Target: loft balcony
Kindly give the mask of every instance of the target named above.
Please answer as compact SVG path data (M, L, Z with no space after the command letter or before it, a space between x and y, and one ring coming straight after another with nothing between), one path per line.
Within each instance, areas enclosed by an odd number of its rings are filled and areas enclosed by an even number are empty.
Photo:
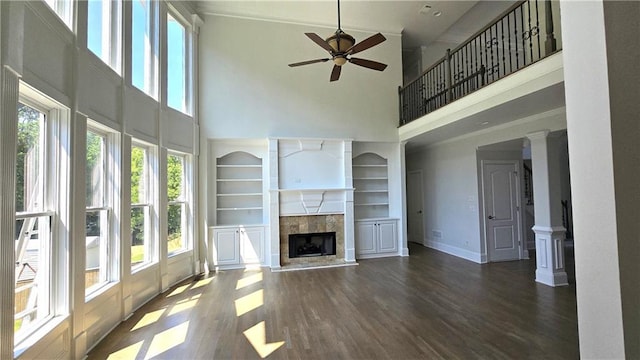
M458 113L458 120L475 113L515 100L512 105L523 107L517 101L523 102L525 95L533 95L538 102L545 102L550 109L563 104L556 104L558 95L563 99L559 3L547 0L525 0L515 4L494 20L456 48L448 50L441 59L427 69L417 78L399 89L399 122L401 138L406 139L451 123L457 119L447 119L453 111Z

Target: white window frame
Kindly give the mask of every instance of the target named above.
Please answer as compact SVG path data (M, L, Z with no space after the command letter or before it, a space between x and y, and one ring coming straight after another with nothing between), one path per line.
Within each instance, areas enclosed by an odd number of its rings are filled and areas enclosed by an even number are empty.
M132 51L130 54L131 60L131 85L139 89L155 99L158 99L159 69L160 45L159 47L160 30L160 22L159 18L160 8L158 1L144 0L148 5L149 15L148 13L149 21L144 27L153 38L145 40L144 59L145 65L144 70L145 88L140 88L133 84L133 76L134 72ZM132 21L133 24L133 8L135 2L140 2L143 0L133 0L131 5Z
M146 175L145 186L145 197L144 201L136 203L131 203L131 199L129 199L131 211L135 208L140 208L144 209L145 223L145 253L145 257L142 262L135 264L131 263L131 272L135 273L159 261L158 232L157 197L158 181L157 150L156 146L137 139L132 139L131 146L145 149L146 155L144 162ZM133 247L132 242L128 246Z
M118 261L119 248L116 239L116 235L118 232L119 224L115 221L116 217L114 214L120 195L116 190L121 188L120 183L119 154L120 134L113 130L92 120L87 120L87 132L91 132L104 138L103 147L103 157L102 162L104 171L102 172L103 194L102 204L96 205L86 204L85 217L88 212L106 212L106 216L101 218L100 228L105 230L101 231L100 251L100 267L104 268L104 272L101 271L100 281L97 283L85 289L85 295L87 302L93 296L109 284L119 280Z
M167 107L186 114L191 115L193 111L193 92L192 88L193 80L193 71L192 67L193 53L193 38L190 24L177 10L170 6L169 6L164 18L166 30L163 41L166 51L165 59L167 59L166 72L164 75L167 79L165 93L165 103ZM182 107L180 110L169 105L168 98L169 77L168 58L168 48L167 44L168 36L168 29L169 15L184 28L185 32L184 62L185 66L184 73L184 81L185 87Z
M182 182L181 197L173 201L169 200L167 201L168 207L172 205L181 205L181 220L182 242L182 248L172 252L168 251L168 256L171 257L193 249L193 228L192 193L193 185L192 178L188 175L192 174L191 155L174 151L168 151L167 157L172 156L177 157L182 159ZM168 170L168 158L167 160L167 172Z
M39 293L38 302L43 301L38 307L38 311L49 312L43 318L38 320L29 328L14 337L14 354L18 355L48 332L53 325L69 314L69 278L70 270L68 266L70 257L69 248L69 222L70 216L68 200L70 196L69 183L69 171L70 159L68 155L70 146L69 110L21 81L19 102L45 114L45 121L43 141L42 179L47 181L43 183L43 205L34 211L25 211L16 213L16 219L38 218L50 235L47 241L48 248L43 249L44 254L42 262L38 264L38 272L37 277L46 282ZM43 273L42 269L49 269L49 274Z
M86 3L88 8L90 2L100 2L102 5L102 23L103 27L101 30L101 55L94 54L119 74L121 74L122 62L121 50L122 40L122 0L90 0ZM92 25L87 17L87 29ZM93 53L89 45L87 36L87 49Z
M73 15L74 5L75 1L69 0L43 0L53 11L69 28L69 29L73 29Z

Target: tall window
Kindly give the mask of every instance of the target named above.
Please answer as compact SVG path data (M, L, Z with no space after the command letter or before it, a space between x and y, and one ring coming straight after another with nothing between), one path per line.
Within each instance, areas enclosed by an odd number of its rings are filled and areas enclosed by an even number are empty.
M45 0L45 1L63 21L69 28L72 28L73 0Z
M115 251L115 245L111 236L115 224L113 210L114 197L118 195L113 192L117 189L118 178L115 169L115 151L116 141L114 141L115 134L111 134L95 124L88 125L86 151L86 259L85 282L85 294L89 295L110 281L116 273L112 273Z
M188 107L189 95L188 90L190 75L190 70L188 66L188 62L190 49L189 39L185 26L173 16L169 13L167 16L167 95L167 105L170 107L185 113L188 113Z
M120 71L121 17L121 0L88 0L87 43L87 48L95 54L108 65L118 72Z
M132 85L143 91L154 98L158 96L156 88L158 74L157 70L158 64L158 2L149 0L134 0L132 3L132 46L131 50L132 62Z
M155 182L154 169L152 165L152 147L136 142L132 145L131 154L131 257L132 271L140 268L154 261L156 249L154 244L153 209L153 187Z
M188 248L189 245L190 219L189 195L188 194L186 170L187 160L187 156L175 153L169 153L167 161L167 174L168 216L168 251L169 255L179 252Z
M56 230L59 217L55 194L64 193L63 185L59 180L59 166L58 157L63 152L59 151L61 144L59 140L60 128L57 118L58 112L54 109L24 99L18 104L17 135L16 186L15 203L16 209L15 252L15 298L14 321L15 341L17 345L54 315L62 300L57 290L68 272L57 256L64 247L63 239Z

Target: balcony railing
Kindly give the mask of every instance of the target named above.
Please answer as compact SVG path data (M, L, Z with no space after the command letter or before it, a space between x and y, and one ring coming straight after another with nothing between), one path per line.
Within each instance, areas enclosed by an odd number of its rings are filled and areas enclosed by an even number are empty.
M477 90L554 53L559 49L554 32L554 20L559 24L559 10L557 1L543 0L525 0L515 4L494 21L482 29L465 42L453 50L448 50L443 58L425 71L416 79L399 90L400 126L406 124Z

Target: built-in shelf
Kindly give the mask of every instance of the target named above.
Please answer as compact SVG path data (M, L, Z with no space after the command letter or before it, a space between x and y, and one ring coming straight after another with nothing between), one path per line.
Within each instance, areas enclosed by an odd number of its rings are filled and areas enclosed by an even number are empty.
M278 189L274 191L283 192L316 192L337 191L351 191L355 189L353 188L291 188L287 189Z
M381 218L388 217L389 213L388 174L388 167L387 160L375 153L367 152L353 158L352 163L354 194L355 219Z
M234 197L251 196L262 196L262 193L235 193L233 194L217 194L218 197Z
M217 165L217 168L262 168L262 165Z
M261 210L264 208L260 207L247 207L229 208L220 208L220 207L216 209L219 211L229 211L248 210Z
M217 182L262 182L262 179L216 179Z
M216 197L217 225L257 224L262 222L263 214L263 200L262 159L242 151L234 151L216 159L216 180L217 186Z

